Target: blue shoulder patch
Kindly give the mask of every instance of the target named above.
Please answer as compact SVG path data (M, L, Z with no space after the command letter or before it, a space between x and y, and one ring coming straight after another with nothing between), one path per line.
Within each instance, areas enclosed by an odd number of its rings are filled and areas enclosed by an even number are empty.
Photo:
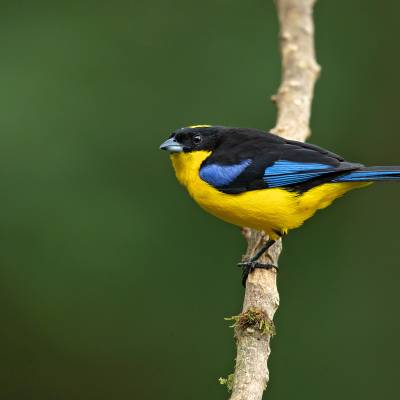
M206 182L215 187L222 187L227 185L234 181L251 163L251 159L246 159L237 164L231 165L227 165L209 164L201 167L199 174L202 180Z
M306 181L333 171L335 169L333 166L319 163L309 163L295 162L283 160L279 160L265 170L263 179L268 185L268 187L276 187L292 185Z

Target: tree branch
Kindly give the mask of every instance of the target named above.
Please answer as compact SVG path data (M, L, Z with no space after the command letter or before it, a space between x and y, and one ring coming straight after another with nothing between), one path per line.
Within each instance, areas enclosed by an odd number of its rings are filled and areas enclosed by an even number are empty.
M320 68L315 60L314 41L314 29L312 16L313 6L316 0L275 0L280 23L280 46L282 61L282 82L276 95L271 98L277 103L278 114L276 127L271 131L276 134L287 138L303 141L307 138L310 132L309 125L314 84L319 74ZM257 269L249 275L247 282L242 313L235 318L235 335L237 347L237 353L235 369L232 381L232 391L231 400L260 400L269 380L269 373L267 363L270 352L270 340L274 333L273 318L279 304L279 295L276 283L276 271ZM248 243L247 253L243 258L248 259L254 255L265 239L262 233L244 227L243 233ZM272 261L276 266L282 247L281 241L278 241L263 258L261 262Z

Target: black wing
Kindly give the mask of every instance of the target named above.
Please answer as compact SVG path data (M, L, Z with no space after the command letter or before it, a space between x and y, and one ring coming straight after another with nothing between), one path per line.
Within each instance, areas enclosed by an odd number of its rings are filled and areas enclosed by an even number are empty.
M314 145L284 139L272 134L246 130L238 130L230 134L203 164L200 170L200 177L205 181L219 190L226 193L235 194L257 189L284 187L288 189L303 192L322 183L329 182L344 173L359 169L363 165L347 162L340 156Z

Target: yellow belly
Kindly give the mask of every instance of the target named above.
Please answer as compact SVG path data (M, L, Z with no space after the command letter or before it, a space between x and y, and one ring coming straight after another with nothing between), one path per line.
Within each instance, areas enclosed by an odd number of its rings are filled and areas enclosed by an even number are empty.
M298 227L318 210L329 206L334 200L350 190L369 185L369 183L362 182L354 183L329 183L318 186L302 194L278 188L255 190L233 195L220 192L199 177L199 169L203 161L209 156L211 152L200 151L185 153L176 153L171 155L172 162L179 182L185 186L190 194L201 207L218 218L235 225L249 227L265 231L273 238L277 237L273 231L286 232L290 229Z

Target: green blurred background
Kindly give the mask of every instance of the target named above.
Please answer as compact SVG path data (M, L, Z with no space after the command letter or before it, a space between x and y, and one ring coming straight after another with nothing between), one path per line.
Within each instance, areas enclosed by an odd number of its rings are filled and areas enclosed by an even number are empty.
M167 155L157 150L160 143L177 127L200 123L269 128L274 125L275 109L268 99L277 89L281 76L277 40L278 25L272 1L203 0L194 3L181 0L125 1L4 1L0 1L0 103L1 107L0 208L0 313L1 319L0 398L5 400L122 399L226 399L226 390L216 380L232 372L235 353L232 332L222 318L239 312L243 296L239 271L235 266L246 246L238 228L227 225L200 211L176 182ZM268 399L355 399L397 398L400 323L398 319L400 270L398 237L400 185L384 184L348 195L286 238L279 279L281 305L276 320L278 335L272 342L271 377ZM317 86L312 118L313 142L343 154L348 159L369 164L400 163L399 107L400 67L398 1L319 1L315 9L318 59L324 69Z

